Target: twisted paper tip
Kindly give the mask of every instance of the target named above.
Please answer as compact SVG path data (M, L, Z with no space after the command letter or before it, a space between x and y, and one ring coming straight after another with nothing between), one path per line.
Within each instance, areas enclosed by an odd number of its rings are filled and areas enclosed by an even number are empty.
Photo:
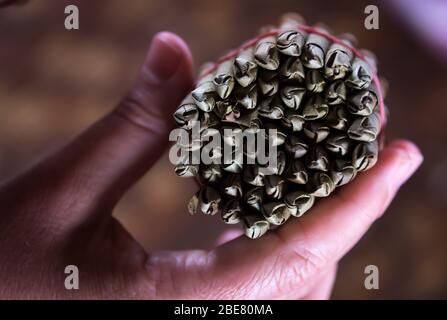
M386 123L386 116L381 84L380 86L380 81L374 69L361 52L352 46L343 41L339 38L325 32L323 32L318 29L307 25L302 24L297 27L298 31L303 31L307 33L313 33L324 37L333 42L341 45L351 50L354 55L366 63L370 68L373 79L372 79L377 89L379 113L381 126L381 134L380 132L381 139L380 143L382 146L384 136L383 134ZM199 79L215 71L220 64L233 58L237 57L240 52L255 45L260 40L267 37L278 34L282 29L276 28L261 34L254 38L249 40L240 46L221 57L209 67L203 70L199 77Z

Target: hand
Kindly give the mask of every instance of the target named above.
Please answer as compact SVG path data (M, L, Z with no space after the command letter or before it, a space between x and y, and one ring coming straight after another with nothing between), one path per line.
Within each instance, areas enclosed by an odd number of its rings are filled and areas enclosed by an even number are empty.
M358 176L355 181L337 191L329 198L322 200L305 216L290 220L287 224L257 240L251 240L242 236L232 240L228 237L211 251L196 251L148 253L131 237L111 215L113 208L124 193L151 167L167 146L173 110L192 87L193 78L191 53L185 43L175 35L164 32L155 36L136 85L115 109L60 151L0 188L0 298L158 298L215 299L328 298L335 277L337 262L360 238L374 221L381 216L401 185L412 175L422 161L422 155L412 143L403 141L391 143L380 155L379 163L372 169ZM64 267L71 264L78 266L80 273L80 290L66 290L64 286Z

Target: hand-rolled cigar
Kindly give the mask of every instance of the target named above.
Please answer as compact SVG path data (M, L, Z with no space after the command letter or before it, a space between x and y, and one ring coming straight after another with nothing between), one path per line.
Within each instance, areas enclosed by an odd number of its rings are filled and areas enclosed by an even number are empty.
M224 158L224 162L222 165L222 169L225 171L233 173L237 173L242 172L244 166L243 165L243 155L244 157L242 150L237 150L232 153L232 158L227 161L226 162Z
M370 142L376 139L380 131L380 121L378 113L375 112L370 115L371 116L358 118L352 123L347 132L349 138L359 141Z
M274 120L281 119L284 117L284 108L280 98L275 95L275 96L266 98L262 101L261 102L258 107L258 114L263 117Z
M252 239L255 239L260 237L266 233L269 229L270 227L270 223L259 213L254 212L243 216L242 221L245 233L246 236Z
M306 121L309 120L315 120L323 118L328 114L329 110L329 108L323 97L320 95L314 95L305 101L304 107L302 111L302 116Z
M192 92L192 97L195 103L199 108L205 112L209 112L212 111L215 105L217 93L216 92L216 87L213 81L213 74L208 74L199 80L196 88Z
M361 49L360 51L368 65L368 67L369 71L373 73L377 73L377 58L375 54L371 51L366 49Z
M227 224L235 224L240 222L241 221L242 211L241 205L237 199L229 199L225 204L222 209L221 214L222 220Z
M199 169L199 165L191 164L179 164L177 165L176 165L174 170L177 175L181 177L193 177L197 175L198 175Z
M198 213L199 207L199 199L200 189L197 193L192 196L187 205L188 211L191 215L194 215Z
M282 64L279 70L279 73L281 80L286 81L296 81L302 83L305 81L306 74L305 73L304 67L300 59L295 57L288 57Z
M281 91L280 96L285 105L289 108L296 110L299 108L301 103L302 103L306 90L305 88L296 86L287 86L281 89Z
M358 41L355 35L351 33L341 33L343 34L339 34L338 37L340 39L346 43L347 43L352 47L354 47L358 45Z
M258 111L256 110L249 110L245 111L245 110L239 114L237 118L236 116L232 122L246 128L259 128L259 124L260 119L259 118Z
M348 183L354 179L357 173L357 171L353 164L352 164L351 160L342 159L339 159L335 160L335 167L330 173L331 178L334 182L337 187L344 185Z
M282 53L289 56L294 56L296 57L301 55L302 49L304 45L305 40L305 36L303 32L298 30L299 21L288 19L282 23L280 27L280 31L277 37L276 45L278 50Z
M200 123L201 127L201 131L202 130L207 128L216 127L219 125L219 119L217 115L213 112L201 112Z
M175 145L183 152L189 152L198 150L202 147L203 143L200 138L200 134L196 134L198 133L189 130L187 131L182 131L177 137L176 135L176 140ZM183 154L183 158L181 161L187 160L189 159L184 159L186 155L187 154ZM189 153L187 157L190 157Z
M281 120L281 124L286 128L291 130L294 132L302 131L305 121L301 115L296 113L295 111L289 110L285 110L285 112L284 116Z
M188 209L191 214L195 214L199 212L209 215L214 215L219 212L220 208L221 197L217 191L213 187L207 186L200 189L191 199L188 205Z
M330 128L323 122L315 121L311 121L313 122L307 122L304 127L303 131L306 136L315 143L319 143L327 138L330 132Z
M247 191L244 195L244 203L251 208L261 212L264 199L264 188L260 187L255 187L248 190Z
M174 119L178 126L185 129L190 130L195 122L199 120L199 111L191 95L188 95L181 103L179 107L174 114Z
M371 68L367 63L360 58L356 57L352 64L352 72L348 76L345 81L348 86L352 88L360 90L361 89L367 89L371 84L373 78Z
M255 83L252 84L246 87L237 87L235 91L235 94L238 104L242 105L244 108L249 109L253 109L257 106L258 91L257 87Z
M284 144L286 139L287 135L282 129L275 124L271 123L265 123L264 127L265 131L265 140L266 145L269 145L273 147L276 147Z
M200 140L202 143L202 144L213 139L219 139L220 137L220 131L214 128L210 128L206 127L200 133Z
M329 48L326 54L324 72L326 77L331 80L335 80L344 78L351 70L351 61L353 57L353 53L351 49L344 45L340 43L332 43ZM348 45L351 45L350 41L344 39L343 42Z
M179 161L176 165L174 170L176 174L180 177L193 177L198 175L199 171L199 166L198 161L193 161L198 159L194 159L196 155L196 154L195 152L181 152Z
M325 94L326 96L326 100L329 105L337 105L346 102L347 96L347 89L344 81L338 80L339 81L332 82L327 89Z
M369 88L352 93L348 100L348 110L353 114L363 116L367 116L371 114L376 108L378 104L378 100L377 89L373 83Z
M233 65L234 72L234 76L236 80L242 87L246 87L255 81L257 76L258 67L254 59L254 50L252 46L239 54L234 61L234 67Z
M263 206L262 214L268 222L274 225L281 225L285 223L289 218L291 214L290 210L288 208L283 201L276 201L274 202L265 203Z
M226 175L226 176L222 182L222 188L225 195L232 197L242 197L243 192L242 191L242 187L241 174L230 173Z
M220 165L216 164L210 164L212 165L207 165L200 169L199 174L200 172L200 179L206 183L211 183L219 181L222 177L222 171Z
M227 60L219 65L217 69L213 80L218 94L222 99L226 99L231 93L233 89L235 84L235 80L233 74L233 70L234 60Z
M370 169L377 161L382 120L382 108L384 93L382 88L387 83L377 78L375 55L359 49L347 35L335 37L322 25L311 27L304 25L300 18L287 18L278 28L268 27L257 37L228 52L200 74L199 86L182 101L173 118L183 134L178 135L178 147L170 151L171 158L181 158L175 170L179 175L196 177L203 188L189 201L190 212L218 213L226 223L233 224L240 222L247 236L255 239L286 221L291 216L301 216L312 207L317 197L326 197L336 188L352 181L360 171ZM191 160L184 160L191 154L195 154ZM196 121L201 129L193 126Z
M329 170L329 155L325 148L321 145L315 145L306 156L306 166L310 169L314 170L327 171Z
M275 175L268 175L266 176L265 177L265 190L267 195L274 199L282 199L287 185L287 181L283 178L281 176Z
M290 153L293 160L294 159L300 158L303 156L308 152L309 147L308 145L303 139L296 135L289 135L286 140L285 145L285 147L286 151Z
M206 214L213 215L219 212L219 208L221 200L221 198L218 192L213 188L209 186L203 188L199 195L200 204L201 212Z
M287 157L285 152L280 150L276 152L278 153L277 154L276 167L274 171L273 170L273 174L282 175L286 167L287 161Z
M233 147L238 148L242 147L242 143L241 139L238 138L241 137L243 133L243 129L237 126L233 123L225 123L221 128L222 139L224 145Z
M316 93L323 92L326 87L326 82L320 70L312 69L311 69L307 71L305 81L307 90L313 93Z
M279 87L279 83L278 74L276 71L264 70L258 74L258 86L261 92L264 96L272 96L278 92Z
M348 127L351 122L352 117L348 111L345 105L337 105L335 106L330 108L329 112L326 119L326 124L331 128L341 130L347 130Z
M243 145L243 141L242 137L243 131L241 128L237 127L232 124L226 124L221 127L221 131L223 144L223 149L231 150L231 154L224 154L223 162L222 166L223 170L231 172L235 172L233 166L236 165L242 168L243 158L243 153L242 149ZM239 172L239 170L236 171Z
M366 143L359 143L354 149L352 155L352 163L356 169L356 170L360 171L364 171L369 169L374 166L377 161L379 148L377 140Z
M315 201L315 197L306 192L300 190L296 190L286 194L285 199L285 205L289 208L290 214L296 217L300 217L310 209L313 205Z
M310 69L318 69L323 68L325 60L325 54L328 49L330 44L328 39L320 35L314 33L310 33L306 39L302 55L303 65ZM319 31L324 31L323 29Z
M259 40L255 48L254 55L255 61L258 65L265 69L270 70L274 70L278 69L280 62L279 54L276 47L276 36L269 36L263 38Z
M261 119L260 120L259 115L260 114L256 113L256 117L251 118L249 124L248 129L245 130L251 129L249 130L257 130L262 128L263 127L263 123ZM243 118L241 118L241 123L239 124L245 126L244 122L242 122Z
M254 164L244 166L243 175L243 181L251 185L256 186L264 186L265 182L264 179L264 175L260 173L259 166L260 165Z
M295 159L290 162L285 171L284 177L288 180L296 184L306 184L308 181L308 174L306 166L299 160Z
M213 112L216 116L218 119L223 120L226 116L232 112L235 107L231 102L226 100L227 101L217 101L213 110Z
M256 148L256 144L259 143L260 139L264 139L264 136L259 133L259 129L251 127L244 130L244 134L248 137L254 137L254 140L243 139L242 143L243 147L243 153L247 164L255 164L256 162L258 151Z
M338 155L339 156L345 156L350 150L352 142L346 134L340 133L336 133L334 134L329 136L325 142L325 145L328 150Z
M287 158L285 152L280 150L277 150L277 157L275 163L268 163L260 165L259 166L259 173L263 175L263 176L274 175L282 175L285 169L286 165ZM265 182L265 177L264 180Z
M241 105L235 105L230 108L232 109L228 109L226 114L224 116L221 121L224 123L227 123L238 124L238 121L241 115L241 109L239 106ZM252 111L254 110L249 110Z
M218 161L213 161L214 160L220 160L223 154L222 146L218 145L211 144L208 144L208 141L212 141L212 140L216 141L220 140L220 134L219 130L212 128L205 128L201 133L201 140L202 144L206 144L202 147L201 154L206 154L210 159L213 163L218 163Z
M310 194L316 197L325 197L327 196L334 191L335 187L335 184L331 178L327 173L321 172L315 172L311 177L311 190Z

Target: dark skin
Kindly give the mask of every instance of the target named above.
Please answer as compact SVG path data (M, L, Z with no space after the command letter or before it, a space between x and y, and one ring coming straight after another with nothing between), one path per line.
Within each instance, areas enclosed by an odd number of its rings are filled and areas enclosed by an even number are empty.
M0 298L126 298L149 299L173 298L200 299L327 299L330 295L338 261L361 237L375 220L381 216L402 184L416 171L423 159L417 147L410 142L401 140L390 143L381 153L377 165L372 169L359 175L355 181L335 192L331 197L322 200L304 217L290 220L287 224L257 240L251 240L237 233L225 234L213 250L199 250L147 253L120 224L112 215L113 209L123 195L155 162L168 146L168 136L172 121L172 112L193 85L192 57L187 46L180 38L164 31L155 36L139 77L133 89L112 112L100 120L64 148L0 188ZM65 265L78 265L80 272L80 290L68 290L64 289Z

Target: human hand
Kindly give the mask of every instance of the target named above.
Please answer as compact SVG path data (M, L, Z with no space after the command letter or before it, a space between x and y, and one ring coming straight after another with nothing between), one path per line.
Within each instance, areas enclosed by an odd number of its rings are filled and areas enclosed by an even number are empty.
M172 111L192 87L193 78L191 53L185 43L175 35L164 32L155 36L136 85L115 109L60 151L0 188L0 298L104 298L177 299L267 299L276 298L293 299L328 298L335 277L337 262L360 238L374 221L382 214L400 187L414 172L422 162L422 155L412 143L403 141L394 142L382 151L376 166L326 199L322 199L303 217L290 220L287 224L257 240L226 235L214 249L207 251L158 252L148 254L121 226L111 215L113 208L124 193L151 167L167 146ZM65 265L77 265L80 272L80 290L64 289Z

